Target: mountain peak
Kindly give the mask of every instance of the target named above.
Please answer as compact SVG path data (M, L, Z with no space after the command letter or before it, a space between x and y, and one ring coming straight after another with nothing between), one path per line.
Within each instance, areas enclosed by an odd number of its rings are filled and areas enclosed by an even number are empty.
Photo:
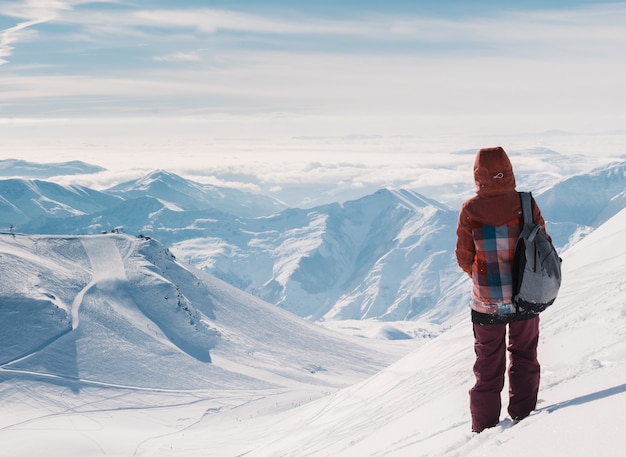
M160 169L157 169L150 172L141 178L125 183L124 188L127 191L152 191L166 188L177 189L189 189L195 184L174 173ZM116 185L116 189L120 187Z
M370 195L367 195L358 200L367 201L373 199L384 198L412 209L419 209L431 206L441 210L449 210L445 206L438 202L408 188L402 187L397 188L397 187L388 186L381 189Z
M175 205L187 211L200 211L216 209L220 211L238 216L258 217L273 214L285 208L285 205L270 197L244 192L237 189L198 183L168 171L157 169L138 179L121 183L111 188L106 191L122 197L152 196L168 204Z

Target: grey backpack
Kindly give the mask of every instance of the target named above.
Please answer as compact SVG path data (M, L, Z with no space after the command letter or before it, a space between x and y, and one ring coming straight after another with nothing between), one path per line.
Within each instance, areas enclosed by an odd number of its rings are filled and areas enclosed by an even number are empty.
M513 301L519 313L526 313L537 314L543 311L555 301L561 284L561 260L550 240L541 229L540 225L533 222L533 215L531 203L531 194L527 192L519 192L524 220L524 225L516 245L513 267Z

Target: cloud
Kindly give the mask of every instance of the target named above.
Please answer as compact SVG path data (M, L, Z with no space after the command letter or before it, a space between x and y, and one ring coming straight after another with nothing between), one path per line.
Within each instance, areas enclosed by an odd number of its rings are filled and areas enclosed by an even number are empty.
M313 19L309 17L298 17L297 20L257 14L252 14L226 10L210 9L185 10L181 9L172 9L170 10L141 10L133 13L125 21L128 25L170 28L192 28L201 33L215 33L221 30L256 33L279 34L348 34L363 33L362 26L357 22L346 21Z
M140 9L122 14L118 11L101 12L94 14L75 10L59 19L62 23L80 25L86 29L102 27L104 23L155 34L183 31L197 34L196 39L201 42L204 36L228 32L261 36L283 36L306 37L307 49L317 51L329 46L362 51L376 42L376 49L385 44L406 43L402 53L432 53L433 47L438 54L479 53L508 54L512 51L523 54L524 50L555 54L586 50L604 53L605 49L618 49L626 43L626 32L622 25L626 19L626 3L621 3L535 12L518 12L498 13L491 16L470 16L448 19L403 15L357 12L349 19L325 18L293 14L277 15L254 14L237 11L204 8L199 9L179 8L154 10ZM296 49L297 45L283 40L280 49ZM334 37L335 41L328 42L328 37ZM262 46L260 39L257 44Z
M119 5L115 1L77 0L32 0L21 2L11 2L0 8L0 14L25 19L22 28L49 21L80 29L84 37L93 34L103 47L124 36L143 36L143 46L151 46L150 41L161 43L164 35L180 49L178 41L194 42L199 47L206 42L207 35L217 35L224 31L232 34L228 37L220 35L219 49L241 52L252 43L257 51L271 49L298 53L301 46L307 52L355 52L371 54L375 50L413 56L420 55L481 55L562 56L564 52L608 55L626 46L626 31L622 25L626 19L626 3L610 4L535 12L513 12L448 19L392 14L369 13L365 10L355 12L353 16L342 19L318 17L294 13L293 8L289 14L262 14L220 9L198 8L143 9L139 6ZM186 61L187 53L166 52L157 56L158 61ZM14 43L17 29L5 29L4 47L6 56L9 43ZM85 9L79 7L89 3L108 3L111 8ZM267 37L291 36L299 39L262 41ZM242 41L241 34L250 36Z
M554 174L554 181L562 174L574 174L611 161L610 153L623 153L626 135L541 133L518 135L490 129L486 124L481 129L458 122L463 118L447 117L443 121L427 124L416 118L402 127L420 134L412 136L348 135L289 137L284 134L292 132L343 131L353 127L357 133L380 130L378 123L351 123L341 119L328 119L320 126L316 117L240 116L217 115L202 118L184 117L162 118L158 116L138 118L27 120L0 121L0 136L4 150L23 159L38 162L62 162L76 159L106 167L109 171L92 175L55 178L59 182L80 184L102 189L127 180L136 179L155 169L165 169L195 181L271 194L286 202L306 206L357 198L385 186L406 186L454 207L474 191L472 168L475 152L480 147L501 144L514 158L514 166L518 171L539 170ZM525 150L542 144L565 154L561 160ZM471 149L470 153L454 154L461 149ZM574 157L573 152L585 155Z
M2 58L12 56L14 49L14 44L21 40L23 37L27 36L26 29L41 23L53 20L59 16L59 11L69 8L68 4L62 1L50 0L34 1L36 0L28 0L23 2L14 2L8 3L0 7L0 14L11 17L18 18L23 20L13 26L0 31L0 65L7 63L7 60Z
M60 11L71 9L71 1L55 0L31 0L13 1L9 0L4 2L0 8L0 14L29 21L33 20L41 22L52 20L59 17Z
M293 36L301 39L266 42L271 48L298 53L298 47L303 45L307 52L371 52L368 48L412 55L498 55L558 55L583 52L607 55L626 46L626 31L622 25L626 19L626 3L610 4L535 12L513 12L448 19L392 14L368 13L366 9L344 19L318 17L294 13L293 9L287 14L261 14L221 9L197 8L143 9L139 6L119 5L117 1L77 0L31 0L3 4L0 8L0 14L23 19L19 26L6 29L0 46L5 57L12 52L11 43L15 43L18 30L48 21L82 30L83 36L94 35L102 46L123 36L144 36L143 44L150 47L149 39L160 43L164 33L176 45L178 40L193 41L199 46L206 41L206 36L229 32L234 34L219 41L221 49L243 50L253 42L257 51L264 48L262 37ZM176 51L157 54L161 61L176 61ZM107 3L111 8L79 8L88 3ZM254 40L241 40L239 34L250 35ZM186 61L183 55L178 56L178 61Z
M176 53L158 56L154 56L152 60L159 62L196 62L201 60L201 58L198 54L194 52L188 53L180 52L176 52Z
M80 5L100 1L104 3L108 0L28 0L16 1L6 0L0 6L0 15L22 20L15 25L0 31L0 65L7 63L7 59L2 59L2 57L10 57L15 49L14 44L20 41L29 35L25 33L26 29L40 24L57 20L62 17L63 12L70 11L74 5Z
M626 49L626 3L536 12L513 12L445 19L358 11L341 19L300 15L296 12L261 14L205 8L174 7L169 9L146 9L141 2L125 3L109 2L105 9L96 2L89 8L81 8L85 1L1 2L0 13L20 19L20 24L4 31L0 43L0 59L8 60L18 41L37 40L29 49L30 68L6 65L0 78L0 112L9 117L129 117L153 114L174 119L215 116L228 119L233 132L279 133L291 137L337 136L353 134L421 134L433 132L485 131L589 128L618 128L624 116L623 81L626 76L626 62L616 57ZM37 30L35 21L54 21L55 27ZM250 116L262 120L256 124L249 122Z
M22 22L12 27L5 29L0 32L0 65L7 63L7 60L3 57L8 57L12 55L14 48L12 44L18 41L24 30L29 27L38 23L37 21L30 21L26 22Z

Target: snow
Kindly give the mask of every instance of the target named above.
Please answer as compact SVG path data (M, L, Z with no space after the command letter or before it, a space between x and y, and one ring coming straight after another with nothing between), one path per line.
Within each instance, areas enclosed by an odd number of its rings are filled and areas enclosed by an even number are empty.
M87 236L48 236L5 233L0 235L0 267L6 275L0 289L1 302L0 423L3 444L14 455L31 455L36 450L46 449L46 455L102 455L130 455L143 439L165 429L172 433L211 410L245 408L249 403L267 402L272 412L311 400L371 375L407 350L409 344L384 346L334 333L278 309L205 274L178 264L168 249L155 241L118 234ZM40 429L36 443L25 437L24 430ZM146 422L146 428L132 425ZM79 439L67 439L76 432Z
M506 416L506 385L500 425L477 435L470 432L468 391L473 383L473 336L467 306L469 283L453 264L449 248L455 213L412 191L384 189L361 200L306 210L291 209L255 219L233 218L217 211L186 219L185 206L199 204L194 195L218 197L209 186L196 187L160 171L138 187L127 186L139 194L117 211L134 215L140 225L174 220L181 225L163 225L163 233L176 233L171 240L190 227L208 228L212 236L179 238L187 253L198 252L198 256L231 258L227 267L258 285L273 272L284 281L295 305L310 314L317 306L303 288L314 288L315 282L297 281L296 268L321 280L354 281L347 294L326 305L316 322L307 321L190 266L161 240L116 233L88 235L0 233L0 444L0 455L184 457L393 456L617 456L625 453L622 412L626 406L626 262L624 191L624 162L565 180L537 196L548 220L561 201L569 208L549 224L550 233L568 242L563 250L563 283L557 302L541 315L540 361L543 374L537 410L515 426ZM22 189L38 202L53 201L70 214L76 194L88 214L120 198L77 187L55 187L41 182L3 181L7 191ZM365 270L361 276L336 277L348 264ZM252 201L238 193L224 204ZM378 316L362 320L361 307ZM419 319L405 320L411 310L419 310ZM159 183L160 196L145 193ZM370 268L365 258L380 250ZM393 306L384 306L384 294L392 296ZM536 179L545 184L551 169ZM144 219L159 210L162 219ZM433 288L439 297L433 307ZM351 302L349 294L363 297Z
M512 425L503 411L501 424L478 435L470 433L467 390L473 385L471 324L465 319L424 339L393 341L371 338L368 321L349 321L355 336L344 336L305 322L201 273L178 264L159 243L120 235L69 237L0 235L2 269L9 274L3 286L2 348L6 348L9 316L4 300L13 299L12 313L29 320L26 331L9 336L23 338L3 356L0 371L0 436L5 455L88 456L433 456L622 455L626 444L621 416L626 404L626 245L622 239L626 210L622 211L563 254L563 287L556 304L542 314L540 352L542 379L539 408L519 424ZM171 290L175 283L204 325L193 333L220 335L210 346L211 364L171 337L189 323L177 322L173 307L160 298L163 309L154 307L152 316L138 304L148 297L157 302L156 291ZM57 339L39 334L45 321L56 322ZM22 356L16 352L39 339L45 342ZM69 357L63 340L74 341L74 357ZM30 307L47 304L43 314ZM140 298L131 294L138 289L145 289ZM116 324L105 330L107 318ZM409 333L408 325L396 329Z
M458 284L468 277L457 267L453 252L458 211L407 188L389 186L356 200L304 209L276 207L274 199L190 181L170 172L156 170L137 180L124 183L104 191L25 180L0 181L0 225L25 233L96 234L105 231L119 231L150 236L167 245L178 258L247 292L309 320L351 319L418 320L442 324L452 319L465 307L464 293ZM540 149L512 152L520 181L537 185L533 190L548 189L535 194L548 221L548 230L560 251L564 252L625 206L624 193L624 162L611 162L584 173L580 171L584 157L562 155L554 151ZM471 189L471 164L467 164L468 174L465 189ZM541 162L551 160L547 167L540 168ZM461 154L456 157L470 158L470 154Z

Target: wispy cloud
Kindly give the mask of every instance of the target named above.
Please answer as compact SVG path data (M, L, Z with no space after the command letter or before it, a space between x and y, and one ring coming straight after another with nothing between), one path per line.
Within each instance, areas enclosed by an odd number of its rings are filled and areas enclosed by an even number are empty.
M125 21L127 25L172 28L191 28L201 33L213 34L222 31L232 31L256 33L279 34L283 35L290 34L364 34L367 30L360 21L323 20L308 17L288 18L274 17L265 15L245 13L234 11L215 9L207 9L189 10L173 9L171 10L146 10L138 11L128 16Z
M98 43L104 49L108 42L115 46L116 40L131 36L141 36L143 45L149 47L154 43L160 43L165 33L172 47L181 46L175 51L153 54L153 60L164 62L197 60L194 52L180 50L193 43L199 48L206 42L207 36L220 35L219 46L221 50L247 50L253 43L255 51L280 50L290 52L354 52L365 53L388 52L406 55L512 55L558 55L584 52L605 54L626 47L626 3L610 4L536 12L515 12L447 19L402 15L355 12L353 16L341 19L316 17L296 14L271 15L209 8L193 8L147 9L117 1L77 0L28 0L10 2L0 6L0 14L21 19L19 23L1 32L0 51L5 58L11 55L23 29L47 22L69 27L68 34L80 32L80 36ZM106 3L120 8L85 9L80 6L90 3ZM264 43L263 37L294 37ZM249 36L242 40L240 34Z
M201 60L201 57L197 53L193 52L189 53L181 52L176 52L176 53L164 55L156 56L153 57L153 60L159 62L196 62Z
M622 128L626 116L623 86L626 75L626 2L540 11L511 11L460 17L433 17L355 10L339 18L299 14L295 8L265 13L184 7L185 2L112 0L18 1L0 0L0 24L8 24L0 32L0 134L3 153L39 161L83 159L112 169L110 173L84 179L98 179L100 187L157 168L173 169L197 180L271 192L286 198L305 187L351 196L397 182L419 190L447 193L450 200L472 191L471 155L451 158L445 152L496 144L520 149L538 144L567 152L623 153L623 134L598 138L595 132ZM549 135L540 132L557 129L573 131L578 135ZM547 161L544 168L557 173L560 165Z
M0 14L20 19L20 22L13 26L0 31L0 65L7 62L6 58L12 55L14 50L14 44L29 35L25 32L28 28L58 18L61 10L69 9L67 2L54 0L47 0L40 1L32 0L28 0L24 2L15 2L7 3L0 7Z
M447 45L433 49L436 53L459 52L482 52L498 50L507 53L515 49L527 49L558 52L586 49L602 50L609 46L612 50L626 43L626 31L622 25L626 19L626 3L620 3L536 12L517 12L501 13L491 16L470 16L452 19L431 18L406 15L356 13L350 19L336 19L294 15L266 15L216 9L141 9L121 12L113 11L93 13L76 9L58 18L61 23L83 27L84 31L100 30L106 23L121 28L140 30L150 36L151 30L154 36L167 32L175 37L177 32L193 34L198 42L204 41L206 36L227 32L255 35L309 37L304 48L308 50L327 50L334 45L341 49L362 50L377 42L376 50L381 44L404 42L407 46L398 52L409 53L434 52L425 45ZM283 41L280 48L293 50L303 43ZM410 48L410 44L423 46Z
M16 19L17 24L0 31L0 65L7 63L6 57L10 57L13 53L15 48L15 44L25 39L31 39L32 34L27 34L26 30L37 25L49 22L53 22L61 19L64 13L72 10L74 6L97 2L106 3L106 0L5 0L0 6L0 15ZM111 2L116 0L107 0Z
M0 65L8 62L4 58L12 55L14 47L11 45L19 40L21 33L27 28L40 22L35 21L28 21L26 22L22 22L12 27L5 29L0 32Z
M0 8L0 13L6 16L18 18L25 20L35 20L44 21L51 20L58 17L60 11L71 9L72 1L58 0L9 0L4 2Z

